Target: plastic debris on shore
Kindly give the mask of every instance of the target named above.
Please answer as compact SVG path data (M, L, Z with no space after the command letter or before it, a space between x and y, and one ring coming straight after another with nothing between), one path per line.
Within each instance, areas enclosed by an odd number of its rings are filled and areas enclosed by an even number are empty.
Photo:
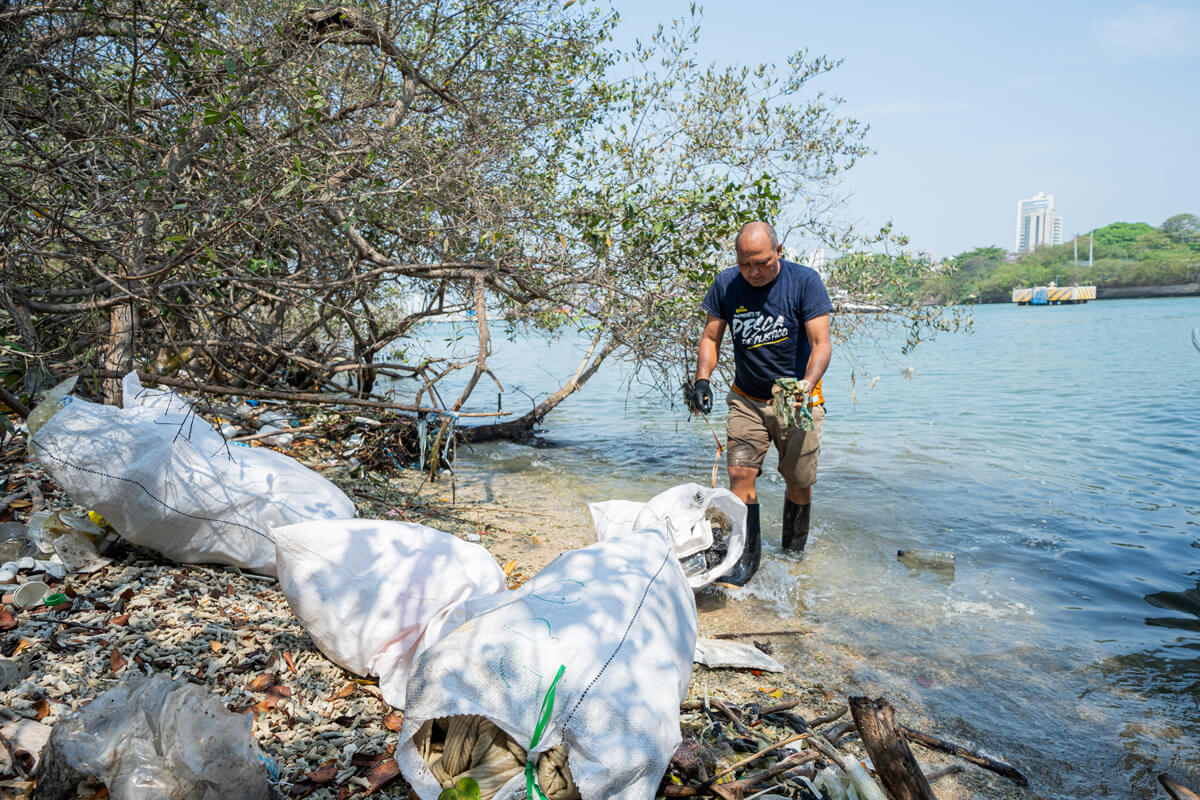
M73 797L81 775L99 778L106 786L111 800L267 800L269 793L265 760L252 734L253 717L228 711L218 698L199 686L159 674L148 678L143 676L129 677L55 725L42 752L37 774L39 800Z
M774 659L752 646L723 640L700 638L696 643L694 662L712 668L725 668L748 669L780 673L786 669Z
M910 548L897 550L897 559L911 567L948 571L953 572L956 565L956 553L949 551L940 551L918 548Z

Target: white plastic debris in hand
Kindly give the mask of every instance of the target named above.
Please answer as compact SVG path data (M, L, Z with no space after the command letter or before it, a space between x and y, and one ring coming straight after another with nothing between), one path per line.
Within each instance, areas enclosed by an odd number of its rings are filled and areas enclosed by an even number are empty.
M746 534L746 505L727 489L705 487L690 482L667 490L644 503L625 500L616 500L589 504L598 540L664 524L672 537L677 555L692 588L700 588L713 582L733 568L744 550ZM722 538L723 542L714 541L714 528Z

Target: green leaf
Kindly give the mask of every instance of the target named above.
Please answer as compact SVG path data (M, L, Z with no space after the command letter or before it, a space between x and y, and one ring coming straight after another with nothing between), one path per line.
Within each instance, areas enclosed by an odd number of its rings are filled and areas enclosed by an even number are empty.
M481 791L478 782L469 776L465 776L458 781L455 786L444 789L439 795L438 800L481 800Z

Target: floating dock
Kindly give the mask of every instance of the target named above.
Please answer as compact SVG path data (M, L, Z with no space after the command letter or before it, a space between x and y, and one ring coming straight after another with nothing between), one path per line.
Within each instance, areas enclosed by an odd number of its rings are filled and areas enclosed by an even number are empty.
M1060 287L1052 284L1048 286L1039 286L1027 288L1015 288L1012 292L1012 302L1021 305L1039 305L1080 304L1096 298L1096 286L1078 286Z

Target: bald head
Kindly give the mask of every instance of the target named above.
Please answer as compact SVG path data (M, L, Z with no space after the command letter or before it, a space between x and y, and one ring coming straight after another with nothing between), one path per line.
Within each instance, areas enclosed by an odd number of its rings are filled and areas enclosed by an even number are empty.
M761 221L748 223L741 228L735 240L735 244L738 268L744 280L754 287L766 286L778 276L781 268L780 256L781 251L775 231L769 224Z
M764 221L754 221L745 224L741 227L735 239L735 248L739 250L750 249L755 249L759 246L765 246L774 251L779 245L778 237L773 227ZM765 236L766 242L757 241Z

